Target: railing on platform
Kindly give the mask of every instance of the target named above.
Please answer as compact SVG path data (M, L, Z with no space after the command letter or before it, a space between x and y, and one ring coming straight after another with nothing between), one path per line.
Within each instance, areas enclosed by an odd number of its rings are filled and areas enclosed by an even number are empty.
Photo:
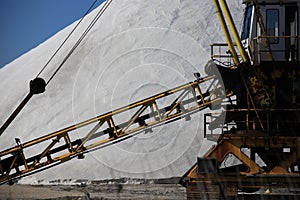
M211 47L211 59L218 62L216 63L226 67L233 66L234 64L232 55L230 51L227 43L214 43L210 45ZM238 51L237 46L235 43L234 46L236 50L237 53ZM241 55L238 54L238 59L241 60Z
M270 135L291 136L297 135L300 128L300 120L299 115L300 109L229 109L221 112L211 113L204 113L204 137L209 138L215 139L221 134L246 134L250 132L262 132L266 134L266 136ZM261 128L263 125L264 129Z
M299 61L299 52L298 48L299 44L299 40L300 36L257 36L251 40L251 60L253 64L259 64L264 61ZM269 41L271 49L271 55L270 52L264 47L264 43L263 40L265 40L266 39Z

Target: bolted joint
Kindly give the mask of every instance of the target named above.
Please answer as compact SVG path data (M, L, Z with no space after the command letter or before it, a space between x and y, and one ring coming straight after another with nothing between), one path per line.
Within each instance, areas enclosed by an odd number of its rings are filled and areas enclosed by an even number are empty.
M41 78L38 77L34 79L30 81L30 85L29 83L30 89L30 93L33 94L39 94L44 92L45 91L46 83L44 79L42 78Z

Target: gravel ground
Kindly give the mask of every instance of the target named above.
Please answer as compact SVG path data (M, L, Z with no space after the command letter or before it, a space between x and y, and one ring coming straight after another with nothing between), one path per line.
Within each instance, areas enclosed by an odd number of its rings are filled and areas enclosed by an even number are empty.
M106 185L98 184L91 184L87 185L52 186L34 185L12 185L14 186L4 185L0 186L0 199L2 200L23 199L21 200L36 199L45 199L49 200L56 199L74 199L78 200L95 199L107 200L120 199L129 199L136 200L140 199L177 200L186 199L186 195L185 190L182 186L175 184L104 184Z

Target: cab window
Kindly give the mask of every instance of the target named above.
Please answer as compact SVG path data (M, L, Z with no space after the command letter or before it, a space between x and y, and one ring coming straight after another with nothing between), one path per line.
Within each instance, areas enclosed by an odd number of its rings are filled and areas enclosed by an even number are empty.
M245 40L245 39L249 38L251 24L252 12L253 6L248 6L246 9L244 20L243 27L242 35L241 36L241 40Z
M275 37L279 36L279 11L276 9L268 9L266 13L267 23L266 24L267 34L268 36L272 36L269 40L270 43L278 43L278 41L279 39Z

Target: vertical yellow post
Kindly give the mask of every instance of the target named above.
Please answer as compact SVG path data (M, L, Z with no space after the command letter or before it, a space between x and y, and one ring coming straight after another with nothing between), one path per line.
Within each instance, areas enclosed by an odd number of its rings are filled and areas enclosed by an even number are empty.
M218 17L223 31L228 45L233 58L234 64L237 65L240 63L238 59L237 53L236 52L230 35L228 29L222 12L218 0L213 0Z
M220 0L221 8L222 6L223 11L228 23L232 33L234 39L236 44L237 44L238 49L243 60L243 62L248 62L249 60L249 58L243 46L237 30L230 12L226 2L225 0Z

